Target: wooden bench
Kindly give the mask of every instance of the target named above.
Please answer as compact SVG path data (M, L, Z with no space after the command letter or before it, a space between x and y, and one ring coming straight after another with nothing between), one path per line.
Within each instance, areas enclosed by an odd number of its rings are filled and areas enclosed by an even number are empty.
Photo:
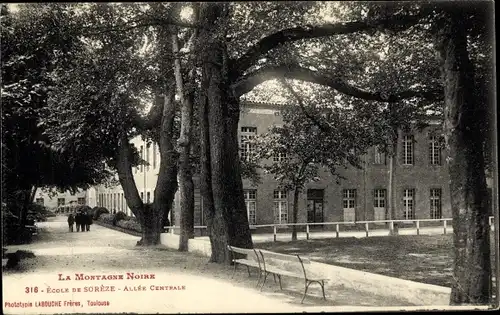
M260 283L260 280L263 273L262 270L259 255L255 249L251 249L241 248L233 246L227 245L228 249L231 253L232 257L232 261L234 265L233 273L231 278L233 278L236 271L237 265L246 265L249 276L250 278L251 274L250 271L250 267L253 267L257 269L259 274L257 285Z
M309 269L311 261L307 258L301 257L298 255L290 255L272 252L265 250L258 250L261 257L261 264L264 277L261 288L262 290L265 284L268 274L273 274L273 277L278 277L280 288L282 290L281 276L287 276L297 278L304 279L304 286L305 284L304 294L301 301L303 303L309 287L312 283L317 283L321 286L323 297L326 301L324 286L324 282L328 280L314 275Z

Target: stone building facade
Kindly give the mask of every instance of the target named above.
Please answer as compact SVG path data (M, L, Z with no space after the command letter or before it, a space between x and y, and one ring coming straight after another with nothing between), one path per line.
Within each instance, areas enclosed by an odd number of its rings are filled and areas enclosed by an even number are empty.
M308 184L299 197L298 222L339 222L346 221L383 220L388 219L386 208L387 204L387 189L389 178L389 163L385 156L375 148L371 148L363 157L364 169L350 167L340 172L345 179L338 184L326 169L321 171L320 180ZM407 134L400 131L394 170L396 219L414 219L451 218L449 184L449 178L444 159L444 153L438 140L439 124L431 124L431 126L419 132ZM279 190L278 184L271 175L261 174L261 183L255 186L248 180L243 180L249 222L253 225L291 222L293 193ZM245 139L267 131L270 126L283 124L278 105L250 103L243 103L240 119L239 131L242 155L246 154L253 149L245 144ZM149 165L136 167L133 171L139 193L145 202L152 201L159 168L159 151L155 144L146 142L139 137L131 140ZM113 210L131 213L126 204L122 189L119 185L113 188L95 187L96 204ZM198 189L195 188L195 226L205 225L202 200ZM174 202L173 224L178 225L180 209L179 192ZM195 187L199 187L195 178Z

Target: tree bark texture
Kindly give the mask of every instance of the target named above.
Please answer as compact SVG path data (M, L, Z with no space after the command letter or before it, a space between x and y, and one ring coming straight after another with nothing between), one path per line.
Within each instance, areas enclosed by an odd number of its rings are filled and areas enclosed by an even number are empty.
M180 59L177 55L179 52L179 46L177 34L172 34L172 48L174 55L176 55L174 62L174 70L176 82L177 94L179 95L181 106L181 129L179 138L177 141L180 153L179 162L179 171L181 207L180 226L179 251L188 251L188 240L194 237L194 185L192 175L192 166L190 162L193 110L193 90L191 87L187 92L184 86L184 80L182 76ZM192 68L188 76L188 84L194 84L194 72Z
M154 193L154 201L152 205L152 213L151 217L150 230L145 233L151 242L150 244L158 244L160 241L160 235L163 229L164 218L169 214L172 209L173 201L178 187L177 178L178 166L177 168L178 155L174 143L175 139L174 128L174 122L176 110L173 88L167 87L165 90L163 112L160 129L159 143L160 161L158 177Z
M131 145L125 135L120 141L119 151L117 157L117 171L120 183L123 189L125 198L128 206L137 218L141 224L142 236L136 245L141 245L146 246L159 244L165 216L171 211L172 204L177 188L177 153L173 145L174 133L173 129L175 113L175 105L173 101L173 93L171 92L161 100L165 102L164 103L160 129L160 137L159 141L160 159L159 173L154 193L154 201L152 205L145 205L141 199L134 178L132 170L132 160Z
M212 248L211 261L222 263L231 263L231 258L227 249L227 244L239 247L249 248L253 247L244 199L238 148L238 124L240 111L238 99L233 96L228 75L229 71L229 59L224 35L218 34L221 30L216 26L226 19L226 3L205 3L200 10L201 22L205 27L199 32L203 42L203 48L201 52L202 74L202 93L201 100L205 122L201 123L202 129L209 128L202 131L202 142L210 141L203 144L206 154L202 168L206 168L208 158L210 162L210 182L207 176L209 170L202 170L202 182L211 188L202 190L205 194L211 189L213 204L213 208L207 212L207 220Z
M298 205L300 190L301 189L297 187L296 186L294 190L293 201L293 208L292 219L292 223L297 223L298 219ZM296 241L297 239L297 227L298 226L294 225L292 227L292 241Z
M144 212L143 214L144 205L140 197L134 178L132 170L132 156L131 145L127 137L124 135L119 141L119 150L117 154L117 163L116 163L118 178L124 192L124 196L128 206L139 221L144 232Z
M489 209L488 204L483 147L484 136L480 130L486 118L473 96L474 69L467 51L467 35L463 22L466 18L457 13L452 13L447 16L443 27L437 35L438 48L442 64L442 73L445 86L445 121L444 125L448 166L450 177L451 204L453 221L455 256L453 272L454 281L450 300L450 304L485 304L489 302L490 292L490 275L491 271L490 256L490 243L488 213Z
M395 183L396 169L395 164L397 160L397 153L398 131L396 128L391 139L390 147L388 156L389 160L389 174L387 204L388 202L388 212L390 216L390 220L396 220L398 219L396 203ZM398 235L398 225L395 223L392 230L390 230L390 235Z

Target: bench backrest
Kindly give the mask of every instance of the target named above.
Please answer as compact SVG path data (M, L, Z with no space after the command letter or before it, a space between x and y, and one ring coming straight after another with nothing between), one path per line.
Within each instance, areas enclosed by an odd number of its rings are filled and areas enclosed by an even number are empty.
M261 261L264 269L273 267L278 268L282 270L292 272L298 274L304 274L304 277L306 277L306 270L304 264L310 264L310 259L301 257L298 255L290 255L259 249L261 257Z
M233 259L242 259L255 260L259 265L260 267L260 259L258 254L256 250L254 249L241 248L229 245L227 245L229 251L231 252ZM235 255L235 254L239 254L240 255Z

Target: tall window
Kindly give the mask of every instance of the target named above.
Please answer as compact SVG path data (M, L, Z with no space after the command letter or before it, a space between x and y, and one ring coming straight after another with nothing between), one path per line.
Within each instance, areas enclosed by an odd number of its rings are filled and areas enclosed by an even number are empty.
M65 198L58 198L58 206L61 206L65 205Z
M36 204L41 205L43 206L44 204L44 198L36 198Z
M144 148L141 144L140 149L140 157L142 161L144 158ZM142 172L144 171L144 167L143 169L144 166L141 161L140 170Z
M257 133L257 128L255 127L241 127L241 135L240 150L241 158L246 161L249 161L255 151L255 145L250 142L250 140L254 139L256 137Z
M78 205L85 205L85 197L79 197L77 200Z
M405 135L403 138L403 142L402 163L405 165L411 165L414 163L414 159L413 154L414 156L413 140L413 136L411 135Z
M349 222L354 222L355 220L355 216L356 194L356 189L344 189L343 192L343 207L344 221Z
M415 190L413 189L404 189L403 194L403 219L413 219L415 218L414 214L415 200Z
M277 152L273 157L273 161L276 162L280 162L285 160L286 158L286 153L284 152Z
M440 165L441 163L441 149L439 139L436 135L430 135L429 138L429 161L431 165Z
M142 192L140 192L140 197L143 202L144 200L144 193Z
M146 195L146 203L150 203L150 199L151 195L150 192L147 192Z
M244 190L245 205L246 205L248 220L250 225L255 225L256 223L256 190Z
M386 159L385 154L379 146L375 146L374 149L374 164L384 164L386 163Z
M121 207L122 211L125 211L126 209L126 204L124 198L124 193L121 193Z
M147 143L146 147L145 151L146 149L146 163L147 161L146 170L150 171L149 170L150 156L150 149L151 143Z
M153 164L153 169L156 169L156 163L157 147L155 142L154 141L152 145L153 149L153 158L152 156L153 160L152 162Z
M431 219L438 219L442 218L441 196L441 189L439 188L432 188L434 189L430 189L430 215Z
M273 205L274 203L274 222L275 224L279 224L288 223L288 211L287 192L284 190L274 190L273 196L274 200Z
M384 189L375 189L374 192L374 218L376 221L381 220L385 220L386 200L386 190Z

